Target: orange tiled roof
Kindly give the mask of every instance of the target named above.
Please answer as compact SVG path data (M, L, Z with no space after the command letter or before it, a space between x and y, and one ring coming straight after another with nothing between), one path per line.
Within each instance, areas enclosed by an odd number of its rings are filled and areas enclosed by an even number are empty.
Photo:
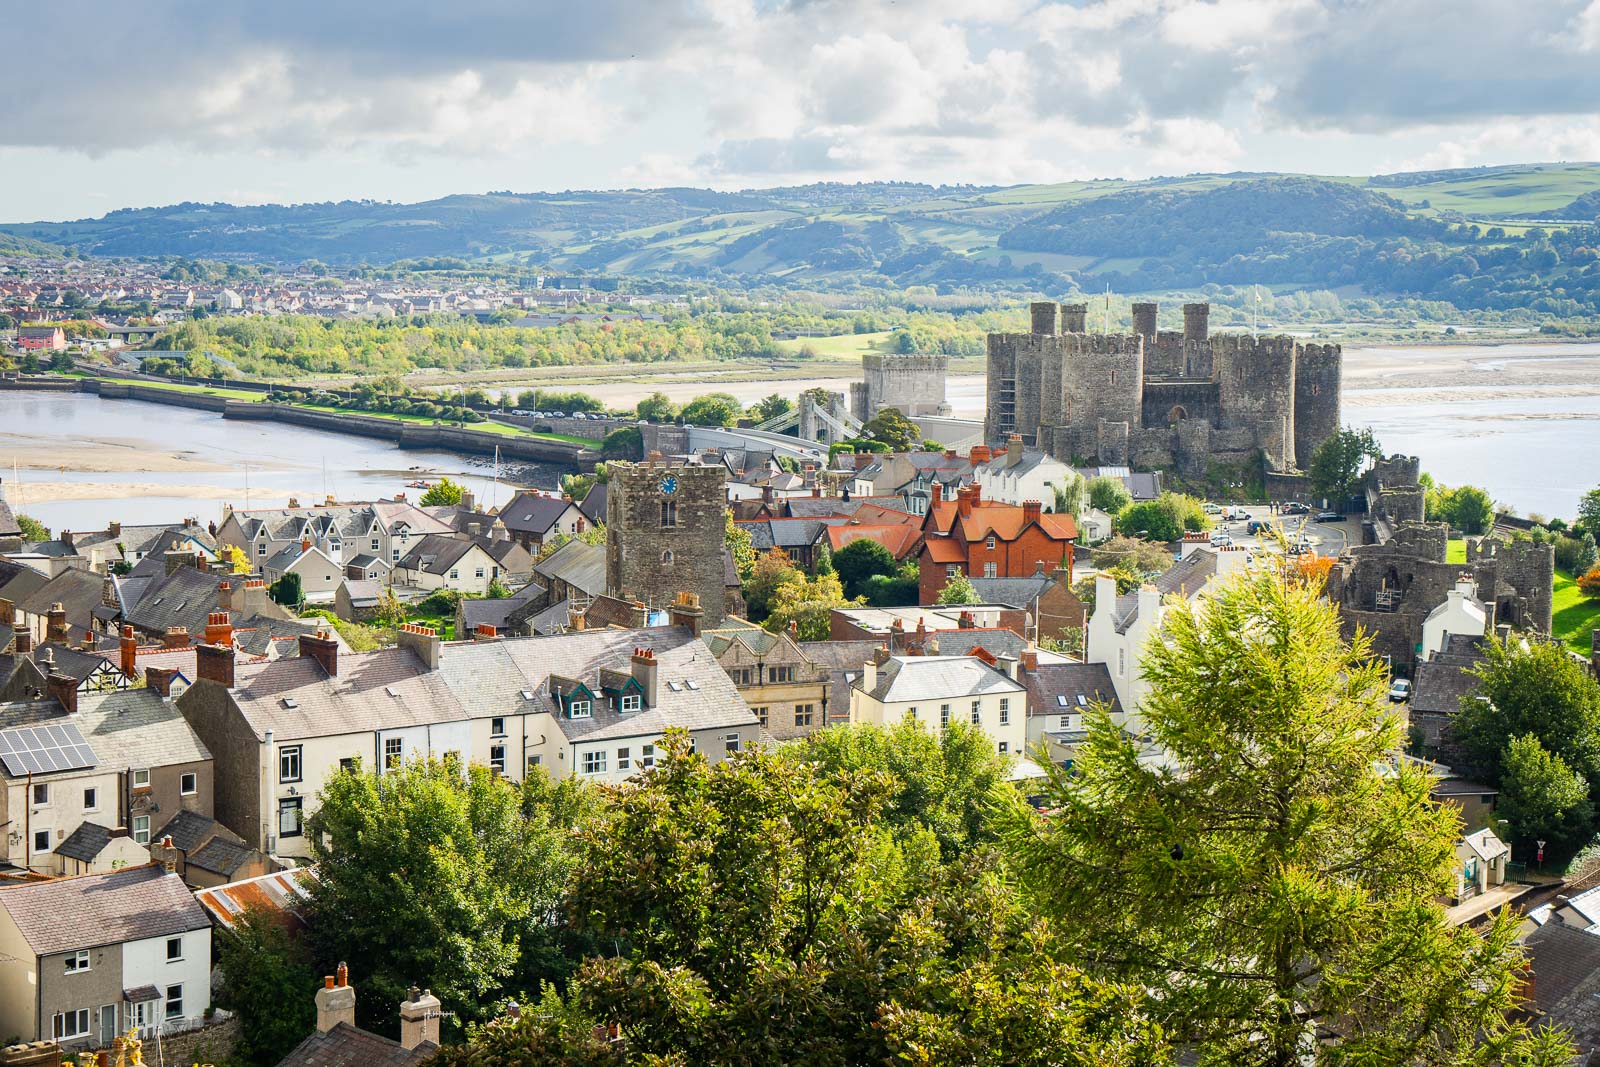
M827 527L827 533L831 549L837 551L855 540L870 539L884 546L897 560L902 558L910 551L920 534L920 528L901 524L888 525L844 525Z

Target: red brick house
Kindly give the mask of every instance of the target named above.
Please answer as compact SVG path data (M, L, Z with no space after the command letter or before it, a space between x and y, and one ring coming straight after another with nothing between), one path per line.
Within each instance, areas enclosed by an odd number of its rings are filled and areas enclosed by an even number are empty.
M49 324L23 324L18 329L18 341L22 348L32 350L63 351L66 347L65 334L61 327Z
M1063 564L1070 571L1077 526L1070 515L1043 514L1040 502L1027 500L1021 506L984 500L976 484L958 490L955 500L934 500L923 522L923 545L918 557L920 570L920 603L933 604L949 577L959 573L972 578L1018 578L1034 575L1042 563L1047 571Z

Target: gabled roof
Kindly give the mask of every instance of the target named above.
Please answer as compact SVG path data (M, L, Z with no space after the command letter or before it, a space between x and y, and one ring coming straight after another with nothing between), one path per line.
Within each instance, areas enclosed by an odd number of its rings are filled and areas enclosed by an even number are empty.
M877 700L887 703L920 700L934 701L1001 693L1023 692L1025 687L976 657L963 655L940 655L936 656L894 656L878 668L878 679L870 694Z
M1119 714L1122 709L1106 665L1102 663L1091 664L1071 662L1055 664L1040 663L1036 669L1024 672L1023 681L1030 694L1029 715L1045 715L1082 714L1096 704L1107 705L1112 714Z
M1050 574L1039 574L1021 578L970 578L969 582L983 603L1001 605L1011 608L1026 608L1054 584L1055 579Z
M407 648L388 648L372 652L339 654L338 677L330 677L314 657L285 658L261 663L237 664L233 699L259 741L270 728L280 740L345 734L468 719L469 715L435 672L428 672Z
M438 1045L425 1041L409 1051L394 1040L363 1030L341 1021L327 1031L311 1033L278 1063L278 1067L410 1067L421 1064L438 1050Z
M430 534L424 537L411 548L396 566L403 569L439 575L445 574L475 547L474 543L465 538L449 535Z
M218 611L219 576L191 567L178 567L169 575L159 578L144 590L138 601L125 609L123 620L144 631L159 634L174 626L185 627L194 638L202 635L210 613Z
M586 594L597 595L605 592L606 582L605 548L574 540L563 545L534 566L534 572L548 579L560 580Z
M176 706L151 689L131 689L112 692L79 694L77 715L71 717L104 765L141 768L167 766L211 760L211 754L191 728Z
M152 863L111 872L22 885L0 890L0 908L10 915L35 955L44 956L99 946L160 937L211 927L209 919L181 879Z
M571 501L559 496L550 496L533 491L525 491L512 498L500 511L499 517L508 530L541 537L549 531L573 505Z
M896 560L902 559L909 554L922 535L919 527L903 524L881 525L864 525L851 524L830 526L826 530L831 549L837 551L857 540L865 539L874 541L887 549Z
M1169 596L1176 595L1191 601L1202 592L1210 581L1218 573L1220 558L1215 550L1204 548L1193 551L1151 582L1163 601ZM1117 632L1124 633L1138 617L1138 590L1118 597L1114 610Z
M113 834L111 829L85 820L62 842L55 849L56 854L85 863L92 863L111 841Z

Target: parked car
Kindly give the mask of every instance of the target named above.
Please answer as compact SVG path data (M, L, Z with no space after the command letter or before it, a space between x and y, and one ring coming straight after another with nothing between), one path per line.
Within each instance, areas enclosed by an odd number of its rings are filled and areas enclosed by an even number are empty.
M1271 528L1271 524L1268 520L1258 519L1252 519L1247 523L1246 532L1251 535L1267 532Z
M1221 531L1215 531L1210 536L1209 542L1212 547L1231 547L1234 543L1233 538L1225 532Z
M1319 523L1339 523L1344 521L1344 516L1339 513L1328 511L1318 513L1313 520Z
M1209 501L1202 504L1203 513L1210 515L1220 515L1223 509L1218 505Z
M1310 510L1309 506L1301 502L1295 501L1285 503L1281 507L1281 512L1286 515L1308 514Z
M1389 690L1388 696L1391 702L1399 703L1408 701L1412 692L1412 682L1408 679L1401 678L1394 680Z

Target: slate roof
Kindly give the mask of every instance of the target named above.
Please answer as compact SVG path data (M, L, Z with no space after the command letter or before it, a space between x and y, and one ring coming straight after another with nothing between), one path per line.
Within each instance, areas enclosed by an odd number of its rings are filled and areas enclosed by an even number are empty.
M507 597L496 599L483 598L461 601L461 612L464 631L469 634L475 632L478 625L493 625L498 629L508 626L508 616L543 597L548 591L538 585L531 583Z
M562 600L543 609L529 618L527 624L533 633L546 636L564 631L570 624L570 600Z
M1462 700L1477 690L1482 681L1469 672L1481 662L1481 637L1451 634L1446 647L1427 661L1417 663L1413 669L1413 687L1409 705L1412 714L1454 716L1460 709Z
M360 607L375 606L380 600L386 584L379 579L345 579L342 584L352 605Z
M47 657L54 671L71 677L80 683L110 661L107 656L97 652L87 652L76 647L57 642L51 641L38 644L31 656L43 672Z
M444 645L438 673L458 700L476 717L549 712L569 741L586 741L660 734L671 725L696 730L755 725L756 719L708 648L686 629L665 627L642 630L590 630L558 635L477 643L453 643ZM575 680L597 691L601 669L630 671L630 654L638 646L655 650L659 682L656 704L626 715L609 710L608 702L600 702L590 719L567 719L551 695L551 678Z
M9 914L36 955L45 956L75 950L161 937L210 927L210 921L183 881L154 863L115 871L0 889L0 908Z
M895 656L879 667L877 681L870 693L875 699L887 703L917 700L937 701L941 699L980 696L992 693L1024 692L1023 686L977 658L964 655L940 655L936 656Z
M104 583L102 577L80 569L69 568L38 586L26 595L19 598L5 597L30 613L45 616L53 603L61 603L66 612L67 621L78 632L92 628L93 609L101 605Z
M137 602L124 608L124 621L148 633L160 634L175 626L184 627L194 638L203 635L209 614L219 609L218 589L220 584L219 576L191 567L179 567L171 574L158 579L147 588Z
M109 843L113 835L111 829L86 820L54 849L56 854L86 863L92 863Z
M0 588L0 597L9 600L14 604L20 604L22 600L46 584L49 580L45 575L19 564L12 564L16 569Z
M1569 1030L1580 1055L1578 1062L1586 1062L1588 1053L1600 1048L1600 937L1555 920L1529 933L1523 943L1530 960L1534 977L1532 1004L1543 1016L1543 1021Z
M428 672L410 650L396 647L363 653L340 652L337 677L330 677L314 657L296 657L236 666L234 700L258 740L264 740L266 730L273 729L278 740L335 735L468 719L468 714L436 673Z
M175 846L186 853L192 852L209 838L217 834L235 840L240 840L236 835L214 819L199 812L185 810L177 813L152 835L151 840L156 843L170 836Z
M608 498L608 484L603 482L597 482L592 484L582 500L578 504L579 509L592 524L603 524L606 518Z
M398 568L440 575L445 574L470 552L475 545L469 540L451 535L430 534L415 543L397 564Z
M20 537L21 533L20 526L9 504L0 493L0 537Z
M1176 594L1190 601L1200 593L1218 572L1219 556L1215 551L1208 549L1197 549L1150 582L1164 601L1168 596ZM1116 632L1125 633L1138 616L1138 590L1118 597L1115 608Z
M1097 703L1107 705L1111 714L1119 714L1122 709L1106 665L1102 663L1074 663L1040 664L1035 670L1023 672L1023 681L1029 693L1029 715L1044 715L1081 714Z
M498 517L510 531L530 534L542 538L572 505L571 501L559 496L549 496L533 491L525 491L512 498L500 511Z
M560 580L588 595L604 594L606 585L606 568L605 551L603 547L574 540L563 545L534 566L534 573L549 579Z
M230 878L257 853L241 841L231 841L218 836L185 858L186 864Z
M1027 608L1053 584L1054 580L1049 574L1019 578L970 578L969 581L983 603L1001 605L1011 608Z
M826 713L830 722L847 720L849 711L849 691L852 683L860 674L864 665L884 643L882 639L858 639L854 640L833 640L801 643L800 648L808 660L828 672Z
M287 646L287 655L298 655L298 636L313 631L308 623L256 615L234 623L234 644L239 651L250 656L266 656L274 645ZM191 671L185 671L185 676L192 680L196 677Z
M408 1067L422 1063L439 1048L431 1042L422 1042L416 1049L406 1050L396 1041L362 1030L341 1021L326 1032L315 1032L308 1036L278 1063L278 1067Z
M212 756L174 705L148 689L131 689L122 691L79 694L78 711L73 720L103 765L129 767L156 767L211 760Z

